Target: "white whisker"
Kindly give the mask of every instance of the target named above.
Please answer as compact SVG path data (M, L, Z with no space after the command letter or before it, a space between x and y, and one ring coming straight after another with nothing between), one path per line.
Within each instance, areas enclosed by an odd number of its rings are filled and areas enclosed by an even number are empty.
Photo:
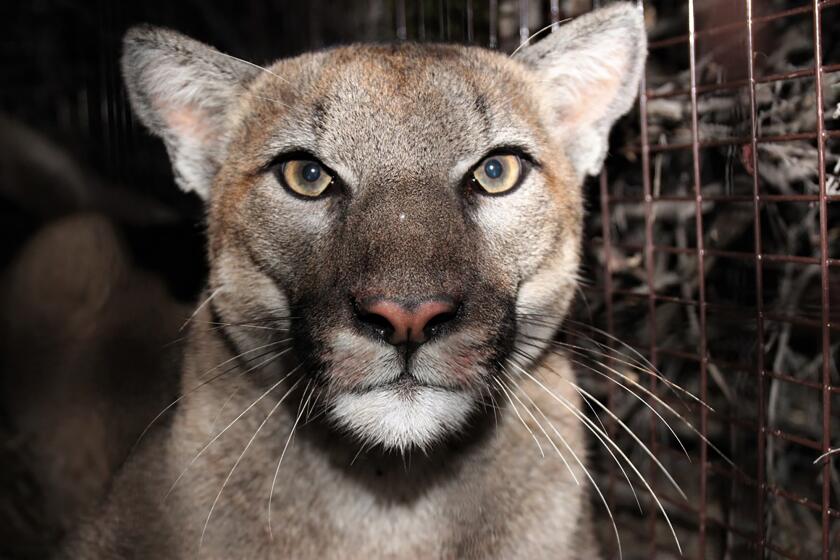
M179 475L164 496L164 503L180 480L197 460L202 456L204 452L240 419L270 393L303 365L299 364L274 384L254 401L244 410L209 441L204 445ZM269 359L251 369L262 366L277 357L272 355Z
M567 18L556 22L553 22L541 28L533 33L514 50L510 53L509 57L514 57L521 49L530 44L531 40L539 34L548 29L552 27L557 26L569 21L573 18Z
M360 445L358 450L350 462L350 466L353 466L358 458L372 445L372 443L362 442Z
M197 378L201 379L210 373L244 356L273 346L292 341L292 338L287 338L269 343L244 351L224 361L199 375ZM281 352L287 352L291 349L287 349Z
M610 446L599 433L590 429L588 425L584 424L604 448L621 471L633 495L638 507L642 512L642 507L635 488L621 462L611 449ZM589 402L587 404L593 412L601 425L604 434L608 433ZM611 438L607 435L607 439L610 439L610 444L615 445Z
M698 430L693 424L659 396L635 380L618 370L604 363L593 360L595 364L606 369L615 374L647 395L654 399L654 401L676 417L692 432L708 445L722 459L733 468L738 469L734 462L717 446ZM629 393L654 413L673 435L686 457L692 461L682 441L662 415L644 399L624 384L601 371L594 368L590 365L570 358L570 362L585 368L619 386ZM589 350L584 348L573 345L557 342L560 345L566 346L568 351L583 358L589 357L582 352ZM581 348L582 351L575 351L574 348ZM692 394L686 391L686 394L693 396ZM705 407L711 411L711 407Z
M829 449L829 450L822 454L814 460L813 464L816 464L822 460L826 459L835 454L840 453L840 448L832 448L834 449Z
M165 413L182 400L194 392L234 369L234 367L220 373L220 374L198 384L180 395L160 411L146 426L140 434L129 452L129 456L133 453L141 441L151 428ZM258 350L290 340L285 338L285 340L270 344L244 352L228 360L201 374L197 379L201 379L207 374L240 357L249 352ZM291 349L287 349L276 355L273 359L282 355ZM263 356L267 354L259 354L257 359ZM262 365L268 362L264 362L259 365ZM246 370L245 373L252 370Z
M183 331L183 330L197 315L216 295L222 291L223 287L221 286L213 291L200 305L198 305L191 315L188 317L178 330L179 333Z
M606 433L599 434L615 449L639 478L653 498L670 528L680 554L682 554L682 550L674 528L664 506L648 482L635 465L620 448ZM565 398L554 393L535 377L514 363L511 364L542 388L553 398L592 430L600 432L600 428L578 410ZM675 486L682 497L687 499L684 493L664 467L649 450L631 431L630 433L650 455L653 461L657 463L664 473ZM618 421L625 429L630 430L619 419ZM560 374L550 368L549 369L562 378Z
M633 495L640 513L643 513L643 509L639 498L634 486L622 464L615 455L610 448L599 434L592 432L611 457L621 471ZM596 419L597 419L603 433L608 433L606 428L591 403L586 399L582 399Z
M493 379L499 386L508 398L511 407L522 424L524 426L536 443L541 454L542 458L545 458L545 454L541 445L538 439L534 433L519 413L513 401L508 394L502 382L494 377Z
M619 532L612 512L606 499L597 483L594 479L589 471L571 447L553 425L549 420L551 427L563 444L572 455L575 460L579 465L593 486L600 498L604 506L611 521L616 539L620 559L623 558L623 552ZM538 412L545 417L545 415L526 393L520 389L520 390L532 403ZM508 375L511 382L518 387L518 384Z
M266 68L257 64L248 61L232 55L219 51L216 52L223 56L238 62L245 64L275 77L287 84L291 85L291 82L285 78Z
M237 387L225 400L217 413L211 422L210 432L211 431L215 430L216 425L221 417L224 410L230 402L238 393L241 389L241 387Z
M272 500L274 490L281 465L297 427L309 400L314 392L314 390L312 390L300 407L295 421L290 430L289 434L279 458L270 489L268 503L268 512L267 516L269 533L270 538L273 539L273 534L271 522ZM305 391L309 389L309 383L304 390Z
M664 377L652 363L640 352L635 348L608 332L590 325L584 325L584 326L622 346L635 355L646 365L650 368L650 374L673 390L680 392L711 411L714 410L697 396ZM567 323L582 325L584 324L571 320L566 320Z
M584 391L584 393L588 396L612 418L621 426L624 431L630 435L652 460L653 460L683 499L688 498L664 466L648 447L624 422L590 394ZM549 366L545 366L548 370L553 372L562 380L577 390L578 392L583 391L578 385L566 379L558 372ZM512 364L518 369L527 375L530 375L515 364ZM539 383L536 379L534 380Z
M613 360L626 366L656 379L666 385L671 390L682 394L713 412L712 407L705 403L698 397L689 391L666 378L652 366L648 367L642 362L635 361L631 362L615 355L616 351L608 346L601 343L590 337L589 339L597 346L608 351L605 352L599 352L586 347L556 340L549 341L549 344L578 350L607 358ZM561 332L567 332L574 335L579 335L579 333L561 328ZM533 340L542 341L542 339L526 336L524 337Z
M231 323L216 321L206 321L207 324L215 325L221 327L249 328L267 330L276 332L279 331L284 331L289 329L282 329L274 327L269 327L260 325L256 325L243 323Z
M657 416L658 419L663 423L673 436L690 462L691 460L690 456L681 439L672 428L670 424L657 410L638 394L622 383L588 364L574 359L569 358L569 361L574 364L587 369L624 389ZM651 396L660 404L666 408L670 412L687 424L690 429L696 431L691 424L659 397L636 382L614 368L600 362L594 362L598 365L605 368L638 387ZM581 356L581 352L570 350L573 354Z
M277 402L257 428L240 454L224 480L211 506L205 521L200 538L198 550L200 554L205 534L214 510L221 496L226 485L232 476L238 465L264 426L300 382L300 377Z
M673 478L664 466L627 425L604 405L588 392L575 383L566 381L568 383L580 393L588 397L611 417L615 421L640 445L647 451L649 455L656 463L663 472L674 487L680 494L683 499L687 500L687 497L678 484Z
M537 425L563 462L574 481L579 486L580 482L571 467L567 460L542 425L513 391L509 389L511 393L522 406ZM525 397L529 400L548 423L553 428L551 421L542 412L528 395L524 394ZM507 379L515 385L517 385L510 375L500 363L499 365L503 368L503 373Z
M635 398L652 412L666 427L678 443L687 459L691 462L691 458L681 439L675 432L670 424L657 410L638 394L624 384L589 365L574 359L570 359L571 363L587 369L605 378L623 389ZM666 404L660 403L671 410L668 410L685 422L691 429L695 431L688 421L678 414ZM597 363L602 367L612 370L607 364Z

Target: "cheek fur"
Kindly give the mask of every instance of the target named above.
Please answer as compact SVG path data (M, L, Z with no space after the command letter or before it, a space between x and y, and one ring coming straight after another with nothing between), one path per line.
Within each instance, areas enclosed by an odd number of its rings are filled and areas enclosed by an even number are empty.
M515 310L518 317L530 313L543 313L539 326L524 320L517 320L518 330L513 347L515 351L509 359L515 362L527 362L536 358L546 343L536 343L528 338L550 339L562 321L572 299L578 282L579 248L581 233L582 208L579 199L579 191L570 181L557 181L558 174L547 169L507 197L492 199L483 204L478 214L478 221L494 250L509 257L508 265L519 280Z
M492 354L487 337L477 329L467 328L462 331L454 333L440 342L434 342L418 351L412 362L412 373L419 381L435 385L457 388L463 390L471 390L481 383L488 373L485 365Z
M511 194L498 197L484 197L480 199L475 215L475 220L482 233L487 246L485 250L492 260L505 267L514 278L523 278L529 276L538 266L544 256L552 251L556 237L557 219L557 204L538 177L531 177Z
M342 330L330 336L320 358L326 367L330 389L334 391L344 391L361 390L394 381L400 374L402 369L393 350L354 333Z
M537 358L561 323L573 298L578 281L577 273L579 262L577 238L566 238L544 263L540 270L523 283L519 291L516 306L516 312L519 317L517 337L514 346L515 353L509 359L522 365ZM528 313L540 313L540 319L537 324L527 321Z

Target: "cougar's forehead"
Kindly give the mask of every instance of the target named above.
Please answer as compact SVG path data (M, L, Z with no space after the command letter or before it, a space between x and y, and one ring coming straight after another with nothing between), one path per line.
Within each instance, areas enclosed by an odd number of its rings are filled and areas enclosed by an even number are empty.
M430 50L395 51L383 56L368 56L358 53L345 63L339 55L322 78L323 89L327 92L322 101L326 106L327 124L324 142L344 147L350 157L358 161L373 158L428 160L432 158L449 160L453 155L464 155L478 150L491 139L493 125L487 99L491 92L479 86L462 58L445 48Z
M360 182L372 171L371 162L379 161L383 167L398 167L402 172L429 174L435 166L457 175L465 170L450 167L462 159L480 157L484 151L501 143L532 145L538 143L540 134L536 108L528 96L524 74L516 64L502 56L476 49L453 46L424 46L407 44L394 46L365 46L345 47L276 67L291 83L282 83L265 75L261 89L266 97L275 97L281 91L292 102L278 108L277 123L283 137L274 140L280 143L298 142L352 176L347 179Z

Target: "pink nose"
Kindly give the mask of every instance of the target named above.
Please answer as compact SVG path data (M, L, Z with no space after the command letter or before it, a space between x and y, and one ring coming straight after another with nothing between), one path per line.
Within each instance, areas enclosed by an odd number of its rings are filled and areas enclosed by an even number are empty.
M374 299L364 302L360 302L358 306L358 317L361 322L377 332L393 345L400 345L410 342L419 344L425 342L433 333L435 329L454 319L458 307L453 302L442 299L430 299L413 306L408 307L394 300L388 299Z

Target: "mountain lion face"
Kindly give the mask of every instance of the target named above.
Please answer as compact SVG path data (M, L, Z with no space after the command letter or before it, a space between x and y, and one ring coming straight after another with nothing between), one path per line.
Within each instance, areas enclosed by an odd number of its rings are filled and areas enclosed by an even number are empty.
M639 11L622 5L570 23L513 58L474 47L410 44L345 47L304 55L261 69L167 30L138 27L128 34L123 64L133 105L143 122L166 141L179 184L207 199L211 271L207 296L221 327L237 352L257 356L266 345L289 344L284 360L252 364L270 375L253 377L253 383L274 382L286 374L318 389L316 399L334 426L362 440L387 447L425 447L458 430L498 391L498 378L530 366L561 321L575 289L582 220L581 179L601 167L610 125L632 105L646 49Z

